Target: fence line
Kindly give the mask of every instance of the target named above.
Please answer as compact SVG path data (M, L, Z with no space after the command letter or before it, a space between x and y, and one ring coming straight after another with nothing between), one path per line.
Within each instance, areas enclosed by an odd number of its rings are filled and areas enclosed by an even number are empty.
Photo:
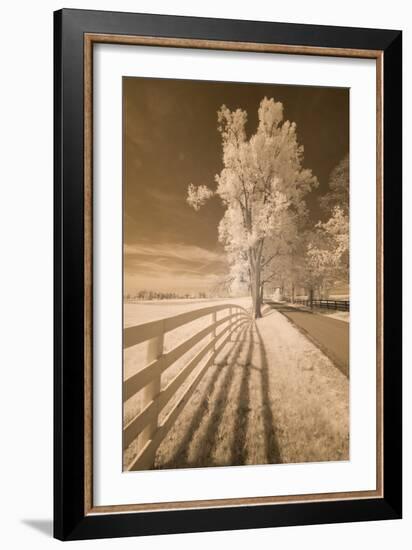
M302 305L309 307L318 307L322 309L328 309L344 311L350 311L350 300L339 300L319 299L315 299L311 301L308 299L295 299L294 303Z
M147 469L153 466L156 451L195 389L208 368L214 361L216 357L230 339L231 335L251 320L249 313L239 305L223 304L187 312L170 317L138 325L124 329L124 349L147 341L147 366L123 382L124 403L138 392L142 391L142 406L140 411L123 429L123 447L126 448L138 437L138 454L129 466L128 470L138 470ZM210 324L168 352L163 353L164 335L170 331L208 315L212 318ZM194 346L208 336L209 340L182 368L163 390L161 390L161 374ZM159 414L170 401L182 385L194 371L201 361L210 351L210 356L191 382L186 390L159 426ZM229 310L228 315L216 321L216 313L224 310ZM218 334L217 327L223 327Z

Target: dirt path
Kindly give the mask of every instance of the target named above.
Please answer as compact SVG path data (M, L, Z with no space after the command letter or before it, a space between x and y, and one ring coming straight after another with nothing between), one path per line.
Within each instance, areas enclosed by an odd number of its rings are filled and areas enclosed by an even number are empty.
M343 321L282 304L274 302L269 302L268 305L273 308L282 313L309 337L336 365L348 378L349 376L349 323Z
M349 456L349 405L348 380L317 347L304 336L280 313L272 309L261 319L244 327L226 347L206 374L157 452L154 468L171 468L225 466L247 464L284 463L333 460L347 460Z

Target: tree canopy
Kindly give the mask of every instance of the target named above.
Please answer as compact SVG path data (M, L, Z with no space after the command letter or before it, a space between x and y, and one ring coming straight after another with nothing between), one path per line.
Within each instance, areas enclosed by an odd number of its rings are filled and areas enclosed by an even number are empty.
M247 113L240 109L231 112L224 104L218 112L218 129L221 135L223 169L215 177L216 189L211 189L205 185L189 185L187 201L196 211L210 198L217 194L226 208L219 225L219 239L223 244L236 279L247 279L253 302L254 318L261 317L262 274L264 270L287 252L293 249L298 224L306 215L305 195L319 183L309 168L303 168L304 148L298 141L296 124L284 119L283 103L265 97L260 103L258 111L258 125L256 131L248 138L246 133Z

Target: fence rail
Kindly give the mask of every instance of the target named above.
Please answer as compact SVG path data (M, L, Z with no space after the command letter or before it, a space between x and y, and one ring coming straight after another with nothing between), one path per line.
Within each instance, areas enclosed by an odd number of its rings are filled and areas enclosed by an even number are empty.
M317 307L323 309L327 309L343 311L350 311L350 300L332 300L326 299L322 300L316 299L312 300L312 302L308 299L295 299L294 303L302 305L309 307Z
M123 386L124 403L141 391L141 410L123 429L123 447L127 448L138 437L138 454L129 466L128 470L137 470L148 469L153 466L156 451L199 383L202 377L234 333L252 320L249 313L239 305L221 304L183 313L170 317L138 325L124 329L124 348L128 348L147 341L147 365L138 372L124 381ZM210 324L168 352L164 354L164 335L174 329L206 316L210 316ZM209 336L208 340L182 368L166 387L161 389L161 374L194 346ZM179 389L206 356L207 360L198 371L185 391L160 425L159 414L175 395ZM228 314L217 321L217 312L228 310Z

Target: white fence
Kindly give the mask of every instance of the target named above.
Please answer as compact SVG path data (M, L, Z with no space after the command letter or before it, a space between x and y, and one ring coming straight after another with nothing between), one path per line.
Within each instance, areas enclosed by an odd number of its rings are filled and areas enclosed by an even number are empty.
M213 363L216 357L230 339L232 334L251 320L249 313L241 306L226 304L194 310L163 319L145 323L124 329L124 349L147 341L147 366L123 382L123 402L127 401L140 391L142 392L141 411L123 428L123 448L127 448L138 437L138 454L129 466L129 470L150 469L153 465L156 451L193 393L205 372ZM205 316L210 316L210 324L168 352L164 353L164 335L168 332ZM194 346L209 336L208 340L168 384L165 388L161 390L161 374ZM199 363L209 352L209 357L163 421L159 425L159 414L195 369ZM217 312L228 310L227 315L217 321ZM217 332L218 326L223 328Z

